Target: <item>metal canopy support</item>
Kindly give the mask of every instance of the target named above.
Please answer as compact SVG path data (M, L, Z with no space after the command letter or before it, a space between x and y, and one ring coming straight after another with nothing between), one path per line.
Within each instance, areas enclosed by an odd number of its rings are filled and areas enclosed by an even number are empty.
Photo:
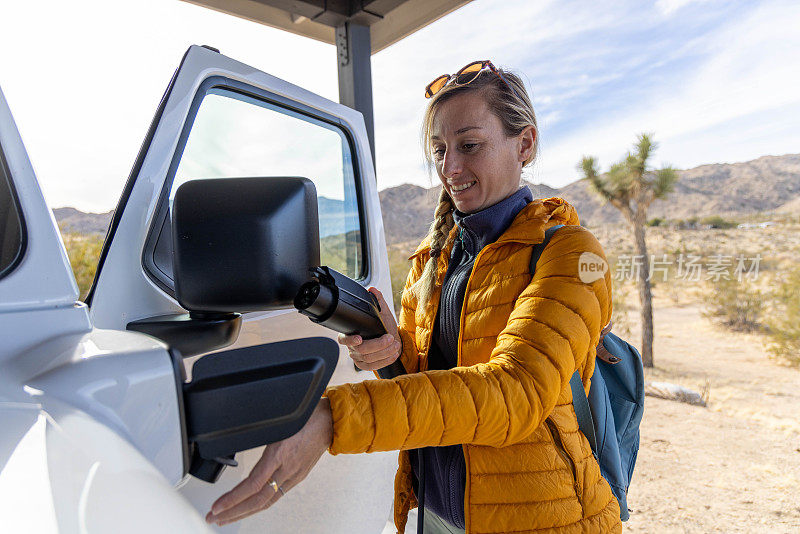
M335 36L337 51L339 90L339 102L358 111L363 114L374 164L375 158L374 121L372 91L370 26L347 22L337 27Z

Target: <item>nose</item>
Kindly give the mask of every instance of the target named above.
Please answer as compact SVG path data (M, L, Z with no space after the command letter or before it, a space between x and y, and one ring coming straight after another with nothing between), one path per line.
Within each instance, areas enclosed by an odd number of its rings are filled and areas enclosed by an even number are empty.
M447 179L451 179L460 175L463 169L463 160L458 151L452 150L447 150L442 161L441 168L442 176Z

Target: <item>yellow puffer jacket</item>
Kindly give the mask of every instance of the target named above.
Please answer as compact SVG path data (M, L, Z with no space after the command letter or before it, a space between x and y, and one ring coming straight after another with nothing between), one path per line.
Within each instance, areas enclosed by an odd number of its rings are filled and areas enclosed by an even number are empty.
M420 307L409 288L418 278L429 256L429 248L424 242L415 253L403 296L399 325L403 345L402 362L410 374L390 380L373 380L327 388L334 422L331 454L401 450L395 485L395 524L402 533L409 509L417 505L411 486L411 470L407 449L463 444L467 470L465 501L466 532L471 534L539 532L565 533L620 532L619 506L593 457L589 443L578 428L568 379L579 368L587 392L601 330L610 320L612 311L610 273L588 285L579 279L579 258L587 251L604 258L602 247L590 232L580 226L575 209L561 198L537 199L524 208L497 241L486 246L476 257L467 285L461 317L457 368L425 371L440 294L434 294L429 305ZM541 257L533 279L528 268L533 244L543 241L545 228L557 224L568 225L556 232ZM439 256L437 270L440 283L446 273L449 249Z

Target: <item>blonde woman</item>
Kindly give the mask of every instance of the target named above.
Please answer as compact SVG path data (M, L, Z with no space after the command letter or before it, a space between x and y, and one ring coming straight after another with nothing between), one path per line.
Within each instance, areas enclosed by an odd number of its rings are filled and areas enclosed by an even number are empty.
M332 454L400 450L399 468L395 480L395 525L403 533L409 509L418 505L419 479L424 479L424 530L430 533L621 532L620 509L578 425L568 380L579 369L587 392L601 330L611 318L610 274L588 284L579 278L579 258L586 252L605 257L599 242L581 225L573 207L560 198L534 199L528 187L521 187L521 171L537 157L538 131L531 101L521 80L512 73L495 68L488 60L471 63L453 75L442 75L425 88L429 101L422 129L425 151L443 186L428 236L413 255L397 325L377 289L390 333L374 341L340 335L358 368L376 370L400 358L408 374L391 380L374 380L328 388L309 423L297 435L268 447L250 477L216 502L207 520L220 523L235 521L265 508L303 479L326 449ZM561 224L542 254L533 277L529 265L533 245L542 242L546 228Z

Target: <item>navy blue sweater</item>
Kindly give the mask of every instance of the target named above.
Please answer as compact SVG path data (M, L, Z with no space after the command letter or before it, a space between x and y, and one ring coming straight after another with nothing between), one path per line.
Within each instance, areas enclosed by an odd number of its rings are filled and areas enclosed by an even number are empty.
M457 365L457 359L460 319L467 283L477 255L485 246L497 240L510 225L516 216L533 198L529 187L523 187L497 204L478 212L466 215L456 210L453 216L459 231L459 236L453 247L447 271L443 282L439 308L433 331L428 363L428 369L449 369ZM431 510L455 527L465 528L464 502L466 475L466 468L462 444L442 447L426 447L422 451L425 474L425 508ZM419 460L417 454L411 454L410 458L414 475L414 486L416 491L419 477Z

